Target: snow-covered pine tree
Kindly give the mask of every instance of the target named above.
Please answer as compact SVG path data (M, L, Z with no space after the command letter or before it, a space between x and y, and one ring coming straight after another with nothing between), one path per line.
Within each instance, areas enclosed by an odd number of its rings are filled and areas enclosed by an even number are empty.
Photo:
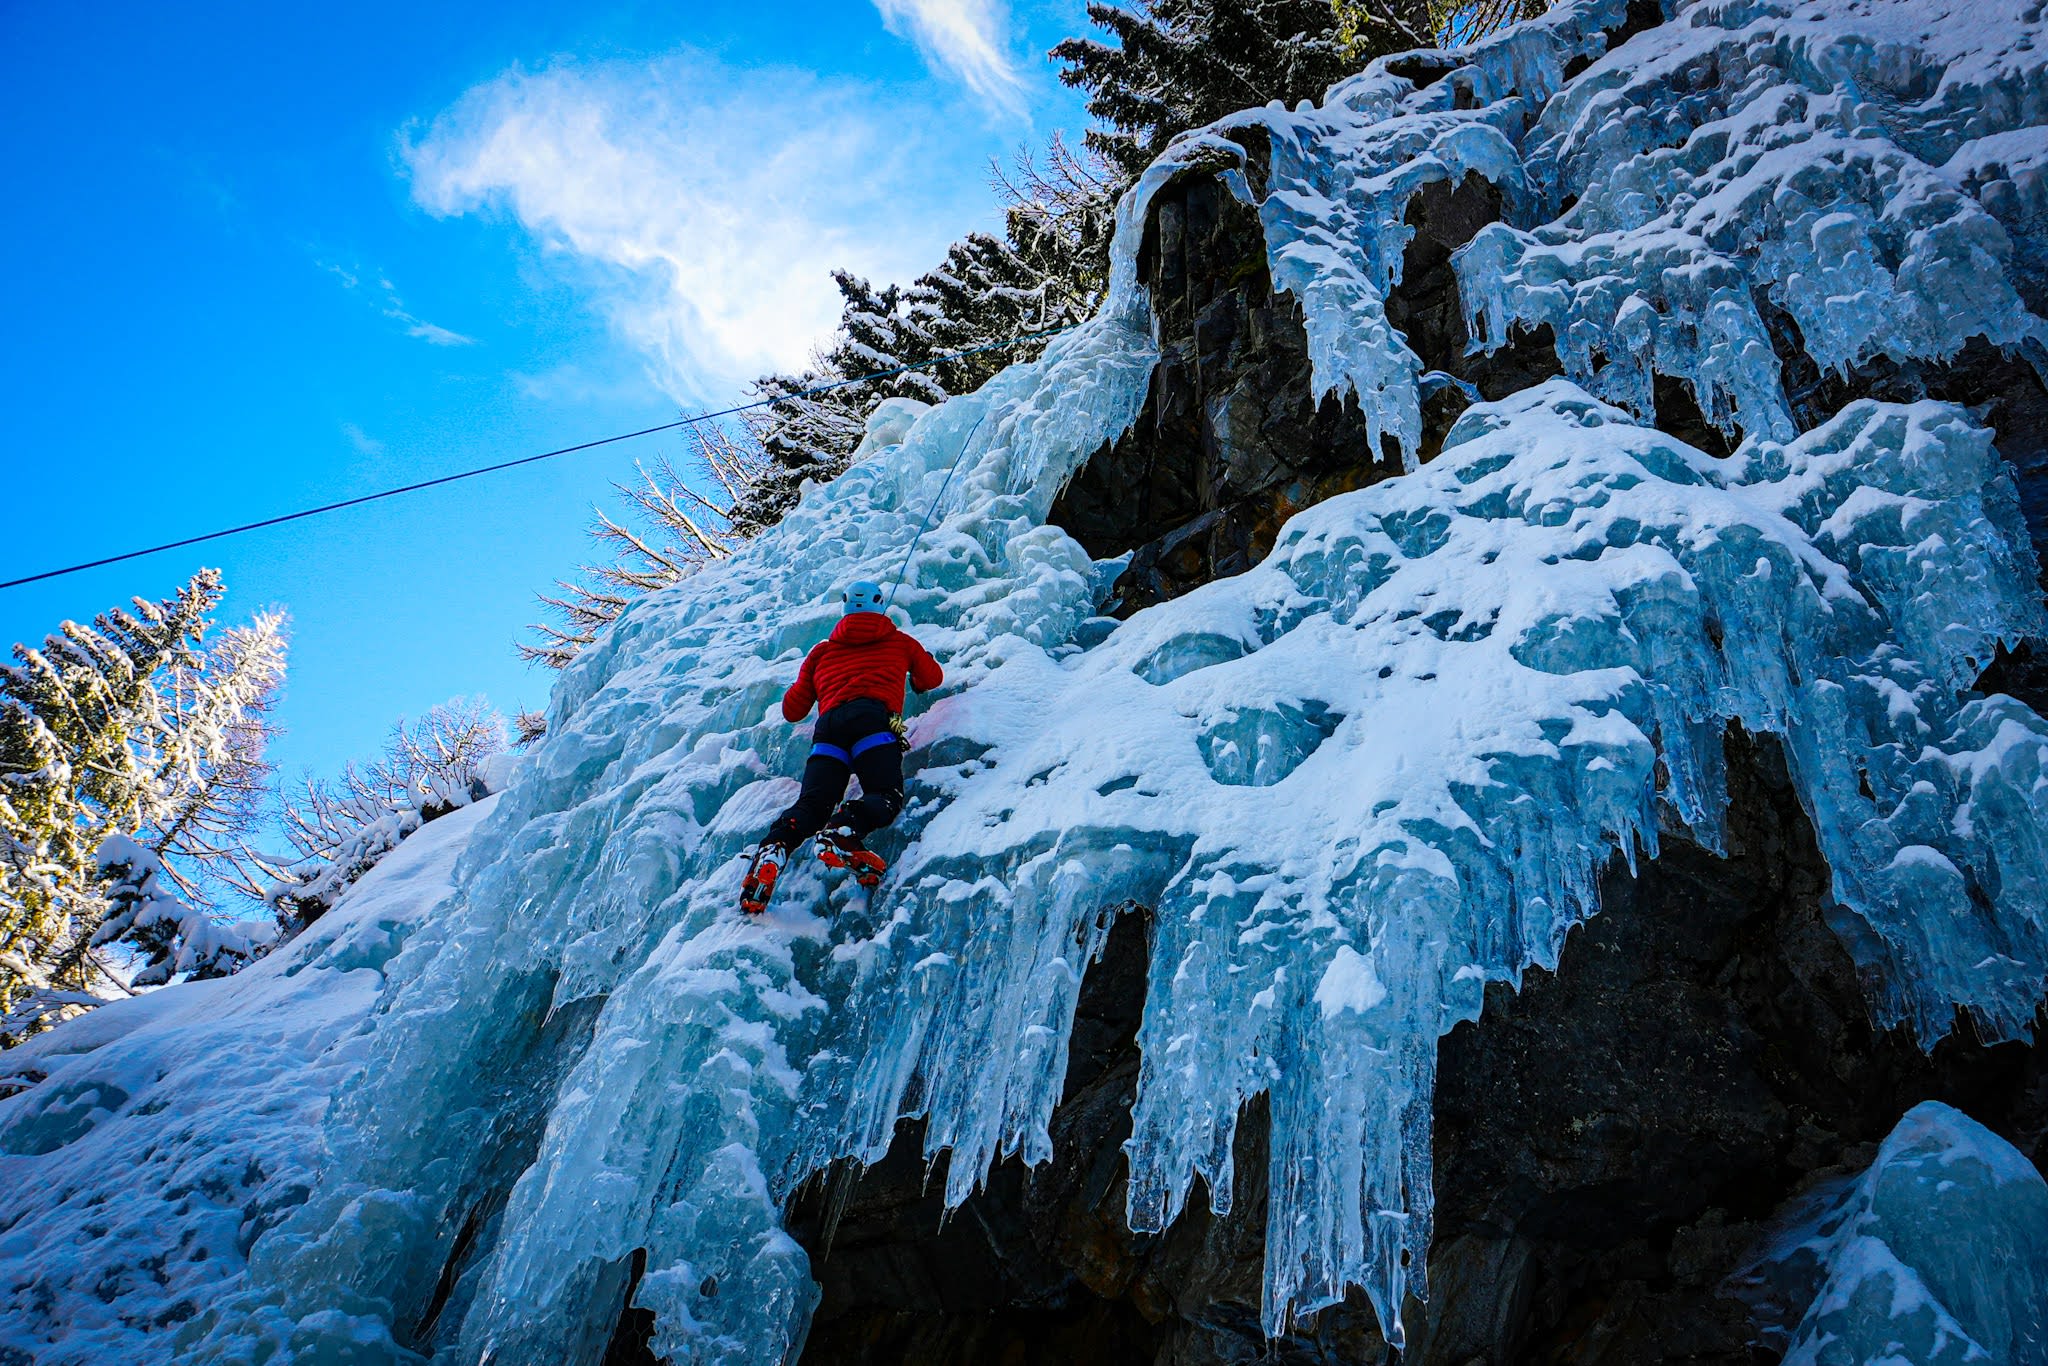
M1131 181L1162 151L1173 136L1244 108L1319 98L1328 86L1382 53L1429 45L1431 30L1429 0L1341 0L1348 13L1343 31L1333 0L1136 0L1130 9L1090 0L1087 16L1115 42L1073 37L1056 45L1049 54L1064 66L1061 81L1088 92L1087 109L1103 125L1086 133L1087 144Z
M36 1022L23 1015L24 1002L43 992L53 1007L82 1003L95 984L114 980L93 953L109 904L99 852L110 836L134 840L153 857L176 860L178 884L199 896L246 866L236 838L249 822L263 774L262 747L271 732L263 718L284 666L281 618L265 616L203 648L209 614L224 594L216 571L206 570L161 604L136 599L133 611L110 610L87 627L67 621L37 649L17 644L12 665L0 666L0 988L0 1034L17 1034Z
M264 612L245 625L224 629L205 647L197 669L172 666L163 689L167 714L167 743L159 757L154 810L136 838L162 862L164 879L182 900L204 912L221 912L232 897L260 898L267 872L249 852L248 842L263 824L273 773L266 751L277 730L271 718L286 669L286 620L281 612Z
M95 852L106 834L139 827L151 805L151 787L164 739L165 712L152 680L158 670L174 663L194 664L207 614L222 596L218 577L208 571L161 604L136 599L133 613L117 609L98 616L90 627L67 621L37 649L16 644L13 664L0 667L0 786L8 792L7 828L0 854L9 868L6 902L0 904L0 1011L11 1011L29 991L50 987L77 992L90 986L89 943L104 907Z
M1010 363L1035 357L1043 348L1043 341L980 350L1022 335L1062 327L1082 320L1094 299L1073 281L1035 267L1007 240L976 232L951 246L943 264L917 279L905 293L907 321L936 357L976 353L942 361L923 373L926 402L973 391Z
M95 946L122 942L141 959L130 980L136 986L162 985L177 973L201 980L229 975L248 963L275 939L276 925L226 925L186 904L171 887L171 872L154 851L121 834L111 834L103 840L97 853L97 866L108 884L104 891L109 909L90 940Z
M841 471L863 434L866 409L845 388L812 393L843 378L822 354L802 373L765 376L753 384L755 398L773 401L761 426L761 444L767 461L735 505L733 518L736 529L748 537L777 523L795 504L805 479L827 480Z
M1116 199L1127 183L1116 168L1087 146L1076 152L1056 130L1047 146L1043 162L1026 152L1016 157L1009 168L993 162L990 182L1006 203L1005 228L1008 245L1032 276L1043 279L1063 297L1059 311L1078 321L1090 314L1106 292Z
M806 391L927 361L936 353L927 336L905 314L903 289L892 285L881 289L844 269L832 274L842 297L841 321L829 348L816 355L811 369L799 375L772 375L756 382L755 391L759 398L780 400L769 407L760 432L766 463L735 506L734 523L749 536L779 521L796 502L804 480L828 481L844 470L864 432L866 416L883 398L900 395L931 403L945 396L934 380L913 370L811 394Z
M836 270L832 276L844 299L840 327L828 356L831 368L844 378L880 375L848 390L865 409L884 396L903 396L930 402L941 401L946 393L930 373L902 368L930 361L939 350L908 308L910 291L893 284L877 290L869 281L846 270Z

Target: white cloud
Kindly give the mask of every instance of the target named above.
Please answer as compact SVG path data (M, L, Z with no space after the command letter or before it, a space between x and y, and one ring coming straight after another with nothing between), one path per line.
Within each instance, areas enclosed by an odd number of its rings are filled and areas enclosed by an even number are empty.
M426 321L401 313L386 313L406 323L408 336L420 339L437 346L462 346L475 344L474 339Z
M577 270L620 335L647 359L652 378L680 402L728 397L737 385L769 371L799 368L837 323L840 302L829 271L842 266L877 279L908 279L935 263L971 216L958 149L927 132L930 114L889 106L866 88L787 70L729 68L700 54L685 52L650 61L560 65L536 72L513 70L470 91L404 149L417 202L437 216L500 208Z
M1005 43L1010 18L1003 0L873 0L889 30L912 41L929 63L950 71L979 96L1014 115L1023 112L1023 81Z

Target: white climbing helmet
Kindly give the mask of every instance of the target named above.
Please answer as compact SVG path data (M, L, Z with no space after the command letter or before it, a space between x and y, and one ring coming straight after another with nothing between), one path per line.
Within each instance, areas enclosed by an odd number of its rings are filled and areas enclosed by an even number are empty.
M883 612L885 608L885 598L881 587L870 581L857 581L848 585L843 593L844 614L849 615L860 612Z

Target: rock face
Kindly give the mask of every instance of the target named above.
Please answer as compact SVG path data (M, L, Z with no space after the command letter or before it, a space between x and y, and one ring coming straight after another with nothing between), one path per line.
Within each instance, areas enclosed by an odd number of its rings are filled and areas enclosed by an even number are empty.
M1603 914L1572 936L1555 975L1532 971L1521 993L1493 987L1483 1017L1441 1040L1436 1111L1437 1225L1426 1304L1410 1304L1408 1362L1746 1362L1773 1358L1723 1284L1783 1202L1822 1178L1861 1167L1903 1112L1926 1098L1951 1103L2048 1166L2048 1049L1976 1046L1966 1023L1929 1058L1906 1035L1873 1030L1853 965L1826 923L1827 874L1774 747L1730 735L1731 834L1725 858L1675 836L1633 876L1617 862L1603 885ZM1051 1163L1034 1170L1006 1161L969 1203L942 1222L942 1174L923 1170L920 1133L906 1124L887 1161L812 1187L792 1216L825 1291L803 1358L806 1363L1375 1362L1393 1359L1362 1299L1327 1311L1269 1343L1257 1324L1264 1248L1265 1123L1256 1106L1238 1130L1238 1206L1220 1219L1200 1199L1163 1235L1135 1235L1126 1227L1123 1155L1136 1083L1148 921L1136 910L1121 921L1085 982ZM1295 510L1397 473L1396 459L1366 460L1365 424L1354 402L1316 401L1299 307L1271 287L1257 217L1212 177L1196 175L1157 195L1141 261L1161 329L1162 356L1140 421L1073 480L1051 517L1099 558L1131 553L1111 609L1121 616L1258 563ZM1472 394L1497 399L1558 372L1547 332L1485 357L1470 357L1449 256L1501 210L1477 177L1415 196L1403 278L1387 312L1436 377L1425 381L1425 459ZM2037 546L2048 561L2048 396L2033 366L1982 347L1939 369L1873 368L1844 376L1815 372L1788 321L1774 319L1787 392L1803 412L1832 413L1851 397L1942 398L1972 405L2015 467ZM1657 426L1712 453L1726 450L1683 382L1659 380ZM1983 686L2048 705L2048 667L2028 649L1994 663Z
M1308 347L1298 304L1273 292L1258 218L1211 176L1184 181L1157 196L1141 257L1165 344L1143 412L1131 431L1091 461L1064 493L1051 516L1098 559L1134 551L1131 566L1116 587L1120 616L1212 579L1241 571L1265 555L1285 518L1315 500L1383 478L1399 467L1360 460L1366 429L1355 403L1311 402Z
M1162 353L1142 415L1127 434L1089 462L1055 506L1052 517L1098 559L1133 551L1131 565L1117 584L1115 612L1123 616L1217 577L1240 573L1265 555L1286 518L1314 501L1385 478L1399 466L1362 459L1367 432L1355 402L1312 402L1307 341L1298 304L1273 290L1258 218L1214 177L1198 177L1173 185L1156 198L1140 259L1162 333Z
M1397 474L1401 466L1391 444L1374 460L1356 399L1313 398L1308 344L1298 301L1274 291L1258 216L1213 176L1197 176L1163 189L1155 198L1139 262L1161 330L1161 355L1142 414L1128 433L1093 458L1056 502L1051 518L1099 559L1131 552L1131 564L1116 584L1113 614L1121 616L1248 568L1266 555L1285 520L1306 506ZM1472 393L1496 399L1561 372L1546 329L1488 357L1465 356L1466 334L1450 254L1501 213L1498 192L1474 175L1455 188L1436 182L1415 195L1407 219L1415 234L1405 254L1403 285L1388 311L1433 373L1425 382L1423 456L1433 455ZM1250 157L1255 174L1262 154L1253 146Z

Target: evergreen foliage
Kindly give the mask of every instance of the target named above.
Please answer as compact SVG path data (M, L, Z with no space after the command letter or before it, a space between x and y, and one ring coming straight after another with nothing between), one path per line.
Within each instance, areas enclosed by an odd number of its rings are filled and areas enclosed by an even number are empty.
M91 940L94 946L124 941L141 960L129 981L136 986L162 985L178 972L198 980L229 975L259 954L275 938L276 925L224 925L186 904L171 888L172 873L153 851L124 835L112 834L103 840L97 854L98 869L107 880L108 911Z
M285 666L284 619L271 613L204 643L223 590L217 572L205 569L168 600L101 613L89 627L67 621L37 649L16 644L11 665L0 666L0 1034L14 1035L118 980L93 951L117 936L100 933L112 905L100 851L113 838L148 856L151 895L198 907L188 928L197 935L227 889L249 889L257 862L242 843L254 824L269 772L262 754L274 730L268 718ZM153 916L151 934L162 938L161 916Z
M1129 9L1093 0L1086 6L1090 20L1113 41L1071 37L1051 49L1064 83L1088 92L1088 110L1101 124L1086 135L1089 146L1132 181L1176 135L1247 107L1320 98L1327 87L1382 53L1429 45L1428 0L1339 0L1344 14L1329 0L1139 0Z
M1006 233L1011 247L1028 267L1055 283L1061 292L1059 312L1077 321L1088 316L1106 293L1116 200L1127 184L1114 166L1085 146L1076 152L1056 130L1041 161L1026 152L1019 155L1009 170L993 165L991 183L1006 203Z

